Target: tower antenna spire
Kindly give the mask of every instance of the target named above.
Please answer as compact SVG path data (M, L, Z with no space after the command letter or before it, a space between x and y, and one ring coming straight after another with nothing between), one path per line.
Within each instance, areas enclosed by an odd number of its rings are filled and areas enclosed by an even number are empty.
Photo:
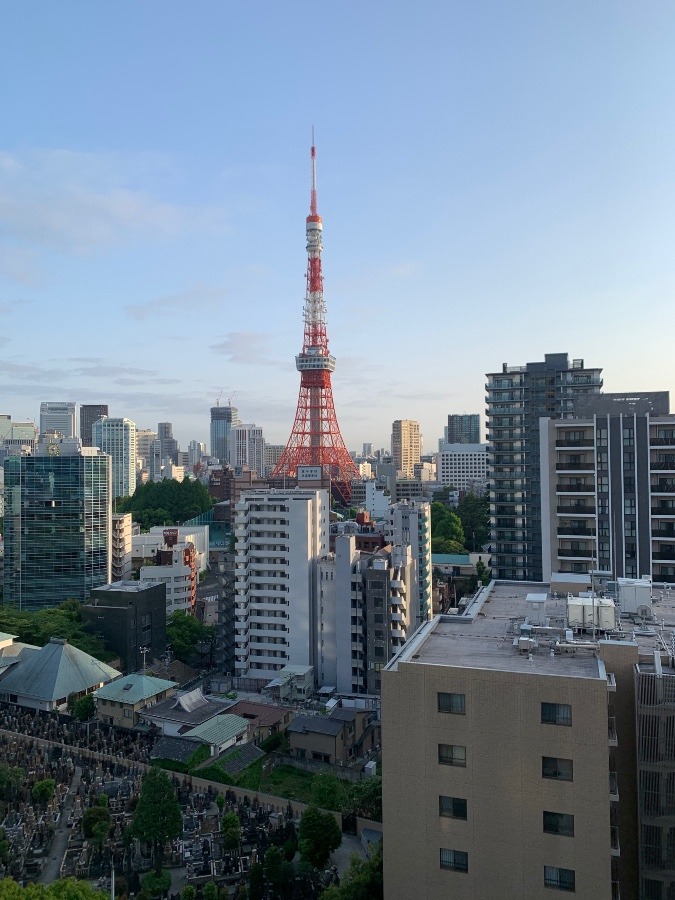
M359 477L359 473L343 441L336 416L332 392L331 374L335 368L335 358L329 354L321 258L322 248L322 220L318 213L316 189L316 149L312 127L310 212L306 220L306 245L308 257L304 311L304 337L302 350L296 357L296 367L302 376L294 424L287 444L272 474L272 478L295 477L299 466L321 467L323 473L331 477L332 490L341 502L348 504L351 494L351 480Z

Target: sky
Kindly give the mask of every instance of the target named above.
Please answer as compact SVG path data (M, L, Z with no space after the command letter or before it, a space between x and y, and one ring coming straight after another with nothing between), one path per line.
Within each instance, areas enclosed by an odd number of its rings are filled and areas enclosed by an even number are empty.
M269 443L287 442L300 387L294 357L301 350L312 126L316 135L319 209L324 225L323 271L330 349L337 359L333 390L340 429L349 449L389 446L393 419L420 420L426 450L435 450L449 413L484 412L485 374L561 351L604 369L605 391L669 390L673 385L675 254L675 6L671 1L525 0L351 0L320 4L208 0L99 3L6 3L0 33L0 413L37 421L42 399L108 404L112 416L127 416L145 429L170 420L183 450L191 439L208 442L210 406L232 402L243 420L261 426Z

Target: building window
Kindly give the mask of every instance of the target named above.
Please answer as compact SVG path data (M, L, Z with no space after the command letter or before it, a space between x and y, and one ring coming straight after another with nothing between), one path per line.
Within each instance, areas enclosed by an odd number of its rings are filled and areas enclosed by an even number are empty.
M543 830L545 833L566 836L574 836L574 815L545 811L543 813Z
M542 777L558 780L573 781L573 761L569 759L556 758L552 757L542 757Z
M467 820L467 799L458 798L439 795L439 816Z
M439 764L466 767L466 747L459 745L438 744L438 760Z
M438 711L442 713L448 713L465 715L465 694L453 693L437 692L437 703Z
M546 703L542 701L541 706L541 723L548 724L572 726L572 712L571 705L567 704Z
M440 867L443 869L453 870L461 872L468 872L468 852L440 848Z
M575 892L575 874L574 870L548 866L544 866L544 883L545 887L554 888L562 891Z

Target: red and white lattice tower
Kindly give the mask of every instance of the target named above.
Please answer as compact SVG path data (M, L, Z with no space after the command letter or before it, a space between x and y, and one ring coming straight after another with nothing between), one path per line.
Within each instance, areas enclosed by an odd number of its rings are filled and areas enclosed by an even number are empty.
M361 477L342 439L336 416L332 392L331 375L335 368L335 358L329 353L326 326L326 307L324 299L321 257L322 247L322 220L317 211L316 174L316 151L313 143L311 149L311 182L310 213L306 221L306 232L308 260L304 309L304 338L302 350L296 357L296 367L302 375L295 419L290 437L271 477L295 476L299 466L320 466L325 474L331 475L334 491L347 503L351 493L350 480Z

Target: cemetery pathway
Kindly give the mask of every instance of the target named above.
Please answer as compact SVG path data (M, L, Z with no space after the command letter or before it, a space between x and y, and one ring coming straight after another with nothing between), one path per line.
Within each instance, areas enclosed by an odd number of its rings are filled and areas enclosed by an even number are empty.
M81 767L76 767L68 792L62 805L59 825L55 832L49 855L39 879L39 883L49 885L58 879L62 862L67 848L69 832L68 825L75 797L80 783L82 772Z

